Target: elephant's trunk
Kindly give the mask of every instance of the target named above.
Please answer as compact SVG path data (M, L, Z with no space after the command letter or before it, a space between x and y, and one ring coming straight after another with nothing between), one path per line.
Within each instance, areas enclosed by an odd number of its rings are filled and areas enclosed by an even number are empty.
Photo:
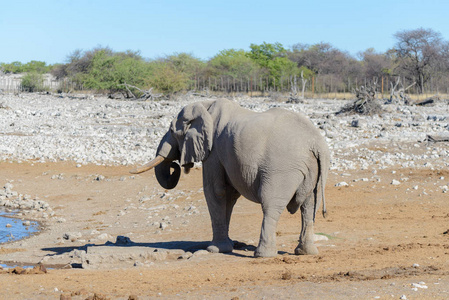
M145 165L132 170L129 172L133 174L138 174L149 170L155 168L156 179L161 186L166 189L172 189L176 186L178 182L180 177L181 171L179 164L170 160L166 160L163 156L159 155L154 159Z
M157 157L152 160L148 163L142 166L131 170L130 173L133 174L137 174L145 172L157 166L162 163L165 159L163 156L158 155Z
M174 160L179 160L180 155L179 153L177 140L172 136L170 132L167 132L162 139L158 147L157 151L157 155L155 159L144 165L130 171L132 174L136 174L144 172L149 170L155 168L156 177L159 183L163 188L168 189L173 189L177 184L179 180L181 172L181 166Z
M158 182L163 188L167 189L171 189L175 188L180 178L181 173L181 169L180 165L176 162L168 160L164 160L162 163L155 167L155 170L156 178Z

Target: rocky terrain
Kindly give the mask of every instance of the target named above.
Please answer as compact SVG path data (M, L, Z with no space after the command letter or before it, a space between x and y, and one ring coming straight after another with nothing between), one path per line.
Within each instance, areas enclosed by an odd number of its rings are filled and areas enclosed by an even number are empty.
M2 136L2 142L0 146L0 158L16 161L33 160L41 162L72 161L82 164L113 165L131 165L148 161L154 155L158 142L167 129L170 122L185 104L205 99L192 97L169 101L146 102L132 101L120 101L91 96L51 96L35 94L21 94L20 96L4 95L0 97L0 132ZM379 168L400 164L404 167L428 167L434 163L435 167L447 166L448 149L437 144L430 148L410 154L405 151L390 151L393 149L406 147L419 149L428 134L449 132L449 107L446 100L429 107L384 105L384 114L371 116L334 115L347 101L312 99L303 104L287 104L268 101L270 99L242 97L237 100L242 106L255 111L264 111L273 107L282 107L289 110L302 112L310 117L324 131L334 155L332 170L364 168L377 162ZM353 155L359 156L357 160L346 158ZM399 148L398 143L406 143Z
M443 100L432 106L383 105L382 114L370 116L334 114L349 101L310 99L301 104L287 104L260 98L241 97L234 100L244 107L256 111L279 107L304 113L322 130L332 152L331 171L327 186L329 218L317 218L316 238L320 252L319 256L299 257L292 255L299 233L300 216L283 214L278 230L279 257L272 259L255 259L251 257L257 243L261 218L260 206L239 199L231 226L231 237L236 241L234 255L210 254L204 250L211 235L210 223L202 189L200 164L188 175L183 174L179 186L170 192L159 187L152 172L133 176L127 172L135 166L149 161L173 117L187 104L204 98L187 97L171 101L146 102L115 100L88 95L0 94L0 206L6 209L20 209L17 218L40 221L42 232L26 239L0 245L0 261L9 266L1 270L0 283L9 299L48 299L63 296L82 300L97 293L97 297L126 299L130 296L142 298L273 298L355 298L410 299L422 297L446 298L449 292L448 255L449 250L448 229L449 142L429 142L427 137L449 134L449 104ZM56 268L43 272L14 272L14 265L39 264Z

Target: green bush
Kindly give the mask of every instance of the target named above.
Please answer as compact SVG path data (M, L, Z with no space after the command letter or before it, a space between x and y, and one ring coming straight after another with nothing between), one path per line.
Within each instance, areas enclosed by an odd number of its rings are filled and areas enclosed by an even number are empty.
M187 73L178 70L174 65L169 62L165 62L157 61L150 64L152 70L151 72L151 76L148 77L145 85L147 88L152 87L157 91L166 94L173 94L187 89L190 81Z
M126 52L115 53L111 50L107 48L99 48L92 51L86 52L83 57L80 54L61 70L62 73L66 72L68 77L79 86L92 90L113 92L126 90L124 83L139 87L143 87L150 73L150 66L137 53L128 51Z
M53 67L50 65L46 65L46 63L45 62L33 60L25 64L20 63L22 62L17 61L10 63L1 63L0 66L0 70L7 74L9 73L16 74L30 72L35 72L41 74L48 73Z
M21 62L17 61L10 63L1 63L0 66L0 70L5 73L7 74L10 73L15 74L22 73L23 71L23 66Z
M44 87L44 77L43 75L36 72L30 72L28 73L22 77L21 86L21 90L27 92L39 92L47 90Z
M221 51L209 61L209 69L210 75L215 76L219 76L224 75L229 76L236 79L244 78L248 78L253 76L261 72L259 67L252 59L248 57L247 53L243 50L228 49Z
M272 44L264 42L262 45L250 44L251 51L246 54L250 58L262 68L266 69L271 77L270 81L270 85L275 85L279 86L281 77L290 76L300 73L296 64L287 57L287 50L280 43L276 43Z

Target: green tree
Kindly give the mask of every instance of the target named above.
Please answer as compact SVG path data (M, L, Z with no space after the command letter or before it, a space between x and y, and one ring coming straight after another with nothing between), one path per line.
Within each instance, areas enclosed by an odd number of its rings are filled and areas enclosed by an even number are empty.
M47 73L52 69L52 65L47 65L45 62L32 60L33 61L27 62L29 63L23 64L19 61L15 61L11 63L1 63L0 66L0 70L7 74L10 73L16 74L20 73L35 72L41 74Z
M185 73L188 77L193 78L202 74L206 65L205 63L191 54L187 53L176 53L166 57L165 61L170 63L178 72Z
M53 73L59 78L67 77L85 88L101 91L107 91L111 92L115 91L126 90L125 83L143 88L150 73L150 65L141 57L139 52L134 52L129 50L124 52L115 52L108 48L103 48L99 47L89 51L83 52L79 50L74 51L69 57L67 64L56 66Z
M48 66L45 62L32 60L32 61L29 62L23 65L23 72L35 72L41 74L47 73L51 68L51 66Z
M112 55L110 55L105 51L97 51L94 55L91 62L88 73L82 77L82 82L85 87L90 89L101 90L108 90L117 89L117 86L120 82L117 81L115 69L116 68L117 58Z
M267 70L270 77L270 81L271 85L278 85L282 77L288 77L293 75L297 75L299 71L296 64L287 57L287 50L280 43L276 43L272 44L264 42L262 45L250 44L251 51L247 55L261 67Z
M186 90L189 86L190 81L188 73L178 70L172 63L165 61L158 60L160 61L154 61L150 63L151 75L146 79L145 84L147 88L153 87L156 91L164 93L169 95Z
M29 92L36 92L45 91L44 84L44 78L43 74L40 74L35 71L33 71L28 73L22 77L21 86L22 91Z
M216 76L223 75L229 76L235 79L245 79L259 72L260 72L260 68L247 54L244 50L227 49L229 50L223 50L221 51L209 61L209 71L212 76Z
M310 80L315 74L313 71L304 66L301 66L298 70L299 74L303 74L304 79Z
M23 65L22 63L18 61L15 61L11 63L1 63L0 66L0 70L5 73L7 74L10 73L14 74L23 73Z

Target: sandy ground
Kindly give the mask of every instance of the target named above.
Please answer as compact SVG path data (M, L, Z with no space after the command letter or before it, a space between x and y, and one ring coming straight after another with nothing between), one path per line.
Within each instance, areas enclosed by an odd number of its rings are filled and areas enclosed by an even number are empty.
M49 269L47 273L16 275L7 270L0 271L1 299L62 299L61 295L77 299L126 299L130 298L193 299L358 299L445 299L449 298L449 196L438 187L448 182L449 171L445 170L389 168L381 171L349 171L348 174L331 172L327 185L328 218L317 216L315 231L330 238L316 243L320 252L317 256L297 256L293 255L300 229L300 215L283 214L278 227L277 241L279 253L275 258L252 258L253 250L257 244L262 216L260 207L242 198L238 201L233 215L230 234L237 248L232 254L209 254L201 251L187 259L167 258L127 267L104 266L98 269ZM0 250L0 262L35 264L47 257L62 255L87 244L94 244L106 250L105 242L90 237L106 232L112 242L119 235L127 236L133 243L128 248L154 247L160 249L178 249L191 252L204 247L211 238L210 222L202 190L201 169L195 169L188 175L183 174L178 187L168 192L159 187L152 171L133 177L128 174L129 167L109 167L90 165L77 168L74 163L15 163L1 162L0 177L14 184L14 190L24 194L37 195L49 203L56 215L42 223L44 230L39 234L22 241L1 245ZM82 232L82 237L66 241L62 236L67 232ZM335 183L346 181L350 186L336 188ZM392 179L398 180L400 185L391 185ZM159 223L163 223L167 226L161 230Z

